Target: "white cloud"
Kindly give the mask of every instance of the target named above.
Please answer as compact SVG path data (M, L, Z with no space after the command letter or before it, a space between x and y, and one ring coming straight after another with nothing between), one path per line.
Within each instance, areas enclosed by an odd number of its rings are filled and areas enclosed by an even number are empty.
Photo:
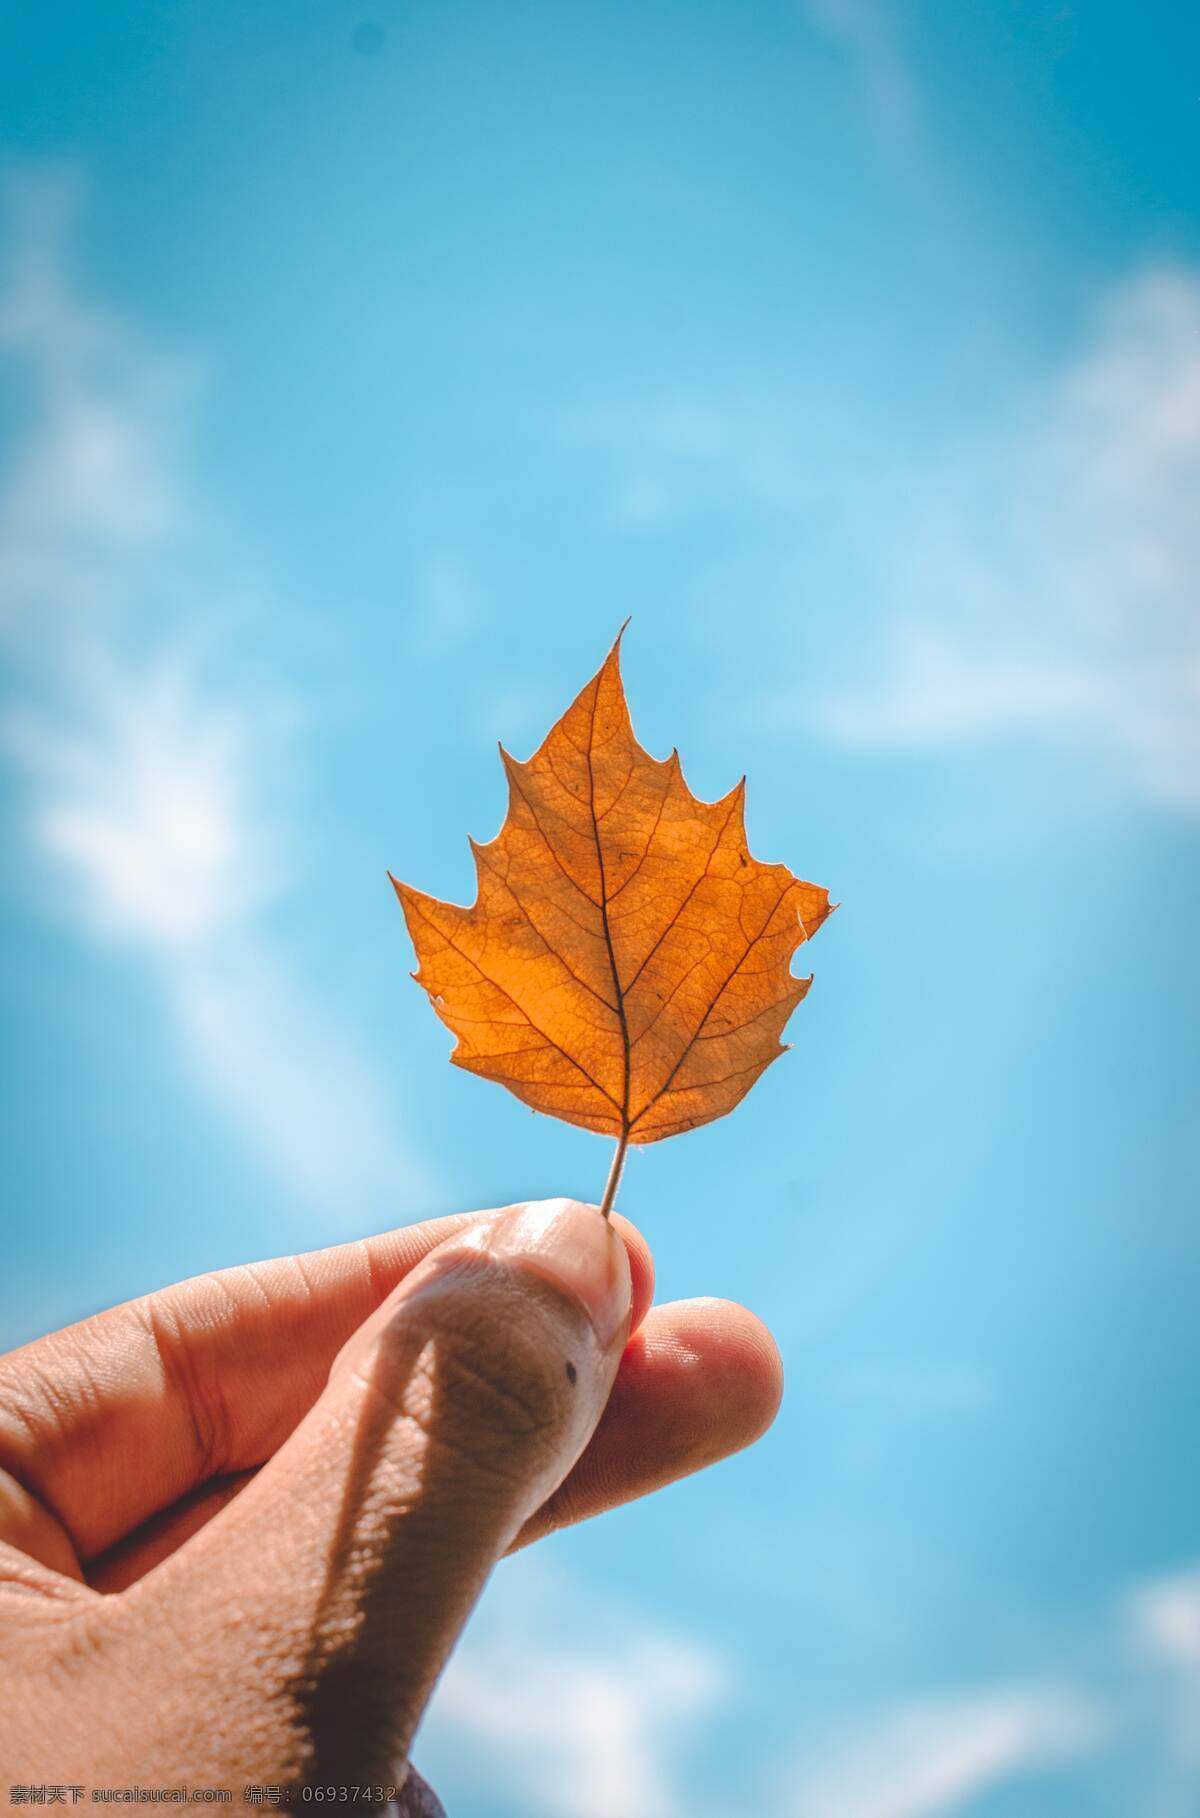
M1037 1668L1022 1678L925 1697L898 1695L878 1709L851 1709L833 1736L810 1720L798 1726L815 1739L782 1763L752 1762L746 1778L773 1781L774 1792L755 1796L764 1818L967 1818L988 1795L1043 1775L1061 1776L1062 1802L1101 1790L1106 1811L1182 1818L1195 1812L1200 1751L1200 1568L1132 1587L1094 1620L1040 1630ZM725 1807L697 1790L693 1751L698 1741L737 1732L739 1681L705 1643L660 1629L647 1614L601 1597L535 1550L503 1563L438 1689L415 1751L419 1764L452 1807L486 1788L497 1809L568 1818L686 1818ZM1053 1681L1041 1675L1048 1650L1058 1663Z
M7 741L27 780L31 832L43 854L74 875L73 907L101 934L176 947L209 940L246 917L277 885L270 852L245 800L250 762L248 728L239 712L201 695L178 650L143 676L121 667L100 652L90 664L69 719L58 710L13 709L6 718Z
M14 177L4 187L10 231L5 239L5 286L0 302L0 354L17 362L32 394L28 418L7 458L0 509L0 628L7 639L55 645L79 614L105 609L127 613L155 579L154 558L188 531L191 513L181 490L180 429L196 377L193 363L165 359L144 344L128 325L79 298L65 277L65 247L82 194L77 173Z
M1133 1643L1141 1659L1167 1676L1165 1688L1160 1677L1158 1704L1172 1732L1172 1743L1180 1759L1181 1769L1193 1797L1200 1791L1200 1565L1175 1574L1147 1582L1135 1588L1127 1604Z
M1053 744L1085 756L1113 799L1146 796L1192 814L1200 805L1200 271L1183 266L1148 269L1098 299L1085 337L1054 371L1031 381L1000 424L989 418L974 435L918 459L875 429L865 440L811 383L781 400L779 382L721 397L685 393L596 405L557 424L558 435L606 463L610 519L626 532L656 532L738 509L831 528L823 559L844 563L850 586L878 599L878 618L859 619L841 678L805 663L803 683L787 683L754 703L754 721L790 737L805 725L833 743L867 749L937 749L983 743ZM809 584L806 574L790 594L792 609Z
M448 1674L439 1698L440 1719L458 1728L502 1765L509 1783L533 1807L563 1818L672 1818L683 1809L672 1790L662 1756L668 1751L671 1728L706 1707L712 1687L705 1659L674 1642L644 1641L603 1658L582 1648L497 1646L486 1652L465 1652Z
M1027 655L969 656L942 630L921 624L901 627L897 636L897 662L893 683L876 697L850 697L831 702L825 710L824 725L846 743L919 746L989 733L1000 728L1084 719L1105 709L1110 692L1102 676L1086 673L1066 662L1040 661Z
M1100 308L1093 337L1018 424L924 478L927 502L909 547L891 551L899 576L891 612L890 661L876 684L864 683L812 710L811 719L834 740L866 746L936 746L1034 731L1092 749L1136 789L1193 811L1200 808L1200 294L1200 275L1180 269L1150 271L1116 290Z
M912 1704L887 1712L852 1736L837 1756L803 1777L791 1807L794 1818L934 1818L961 1810L980 1793L1038 1767L1074 1756L1090 1747L1097 1734L1096 1714L1077 1697L1053 1690L1019 1688Z
M1132 1608L1138 1632L1147 1645L1163 1660L1185 1671L1200 1674L1200 1567L1145 1584L1133 1595Z
M712 1710L723 1689L723 1676L712 1652L694 1641L659 1631L643 1615L596 1607L595 1595L527 1556L506 1564L439 1687L422 1739L431 1779L438 1784L437 1756L451 1757L467 1741L472 1758L496 1775L518 1810L575 1818L684 1818L687 1806L676 1783L676 1753L690 1728Z
M351 1036L288 971L262 929L260 912L293 882L282 861L292 821L284 802L298 713L285 688L231 680L241 606L257 595L190 477L185 447L197 363L164 359L127 324L80 299L67 277L66 247L80 185L62 174L10 183L11 234L0 306L0 353L15 365L30 397L27 417L12 441L0 485L0 634L13 678L0 724L44 910L82 932L141 954L159 982L171 1027L203 1090L303 1201L356 1213L430 1192L428 1171L396 1131L396 1116Z
M791 1818L965 1818L988 1793L1051 1770L1063 1774L1061 1804L1094 1795L1113 1813L1192 1818L1200 1797L1200 1565L1133 1585L1093 1620L1041 1629L1036 1650L1041 1662L1052 1652L1057 1664L1053 1683L1032 1677L971 1692L960 1688L934 1698L898 1699L871 1716L852 1718L832 1746L815 1745L793 1764L775 1809Z

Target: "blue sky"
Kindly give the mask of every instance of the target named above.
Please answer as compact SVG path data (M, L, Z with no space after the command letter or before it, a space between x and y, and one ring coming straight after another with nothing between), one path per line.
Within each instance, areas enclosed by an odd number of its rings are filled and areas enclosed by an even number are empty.
M816 985L791 1026L795 1047L728 1120L633 1156L622 1202L655 1244L662 1294L742 1298L777 1331L789 1379L782 1416L755 1452L503 1566L430 1715L417 1759L456 1818L955 1818L1184 1818L1200 1795L1200 1526L1195 1458L1197 973L1194 943L1200 791L1200 25L1175 3L827 0L745 5L111 0L107 7L11 8L0 22L0 635L3 639L5 1151L9 1187L0 1340L11 1343L181 1275L467 1205L602 1188L608 1147L443 1064L448 1038L406 976L412 959L384 868L459 901L471 891L466 835L491 836L504 807L496 739L525 756L599 661L626 614L625 674L638 735L712 798L747 771L752 849L828 886L843 906L811 949Z

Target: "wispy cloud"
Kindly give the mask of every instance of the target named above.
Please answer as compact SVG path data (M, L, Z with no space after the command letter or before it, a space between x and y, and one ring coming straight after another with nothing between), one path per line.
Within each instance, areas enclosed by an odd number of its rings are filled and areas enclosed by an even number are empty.
M66 251L84 188L78 171L10 176L5 185L4 285L0 300L0 354L15 362L31 390L31 405L17 443L9 452L0 507L0 630L31 659L35 640L55 664L66 656L62 641L83 618L106 614L110 633L156 586L156 559L170 549L178 581L192 515L181 484L182 426L198 374L193 362L160 356L115 316L81 299L67 280Z
M899 41L895 8L874 0L802 0L804 13L813 26L846 56L865 94L868 105L881 133L891 144L906 147L912 143L919 123L919 102L915 80Z
M710 1650L694 1640L662 1631L642 1614L602 1607L580 1582L549 1571L539 1560L524 1558L507 1564L438 1691L425 1733L431 1777L436 1785L436 1757L466 1742L487 1773L497 1775L519 1810L570 1818L681 1818L689 1808L676 1781L677 1754L690 1729L711 1711L721 1695L724 1675Z
M782 410L771 392L712 395L684 390L659 397L610 400L570 409L553 421L552 433L565 447L598 457L607 468L607 516L616 529L634 534L656 531L741 505L757 511L790 513L821 484L828 466L827 447L810 413L805 421Z
M1030 405L1022 420L925 477L927 503L910 544L891 552L898 577L887 638L890 657L882 673L811 709L811 721L837 741L872 747L937 746L1033 733L1089 746L1139 791L1192 811L1200 809L1200 404L1200 275L1181 269L1146 272L1104 299L1089 343Z
M1081 340L1051 371L1033 372L1002 418L980 417L974 430L915 452L895 429L832 405L813 378L633 399L577 410L556 426L560 438L597 462L611 524L627 533L660 533L750 512L805 544L786 580L793 612L800 612L815 547L840 586L864 596L858 633L837 662L833 611L824 620L826 660L753 702L753 720L788 737L804 731L841 746L885 750L1043 741L1094 757L1118 797L1148 797L1190 814L1200 810L1200 317L1200 271L1180 265L1145 270L1097 298ZM738 576L739 597L779 585L779 555L773 573Z
M1092 1617L1040 1634L1032 1670L983 1685L950 1685L932 1695L897 1694L881 1705L848 1711L841 1723L798 1726L813 1739L776 1764L753 1762L756 1807L767 1818L965 1818L991 1795L1055 1775L1065 1801L1102 1787L1105 1810L1183 1818L1195 1811L1200 1765L1200 1572L1193 1568L1128 1587ZM691 1759L698 1739L735 1735L739 1717L737 1677L703 1640L662 1628L648 1611L603 1601L583 1582L532 1552L502 1566L436 1695L417 1749L418 1760L442 1793L469 1801L473 1787L486 1787L496 1808L568 1818L676 1818L725 1809L722 1789L697 1786Z
M1200 1792L1200 1568L1192 1567L1134 1584L1119 1594L1092 1620L1041 1637L1040 1655L1051 1649L1058 1664L1053 1683L1034 1677L1008 1684L895 1703L848 1726L828 1751L812 1750L796 1763L781 1808L792 1818L963 1818L986 1793L1051 1770L1069 1775L1072 1789L1103 1787L1105 1809L1132 1815L1152 1811L1163 1818L1191 1818Z
M1132 1609L1137 1629L1145 1641L1161 1658L1200 1679L1200 1566L1175 1575L1152 1581L1139 1588L1132 1600Z
M1176 1744L1190 1769L1193 1791L1200 1780L1200 1566L1141 1584L1132 1592L1128 1605L1134 1644L1150 1662L1165 1670L1172 1680L1171 1701Z
M192 665L179 647L161 655L141 673L101 647L69 652L71 705L13 706L6 715L7 742L27 785L29 826L38 849L83 885L70 897L72 914L103 937L131 939L168 950L209 942L246 920L279 886L279 872L265 843L272 830L256 817L247 799L252 737L243 713L200 691Z
M997 1398L997 1384L991 1374L971 1365L935 1364L925 1366L893 1359L887 1363L860 1361L844 1371L836 1382L837 1393L847 1401L883 1408L891 1415L915 1419L981 1415L993 1411Z
M236 680L238 617L260 592L191 478L186 445L201 365L160 355L130 325L81 298L68 277L68 249L81 187L76 176L11 181L7 280L0 295L0 352L17 367L30 401L0 483L0 632L12 678L0 728L11 765L40 908L88 937L139 952L159 982L171 1026L202 1088L303 1201L363 1213L372 1199L394 1204L430 1191L429 1172L395 1129L371 1070L351 1036L288 968L263 931L262 912L299 881L287 869L298 706L285 683Z
M213 950L192 952L172 969L167 986L175 1024L198 1084L209 1100L254 1147L300 1204L343 1214L348 1229L418 1215L439 1206L444 1195L434 1168L396 1126L397 1116L382 1082L350 1031L316 1000L296 972L254 933Z
M1069 1759L1092 1745L1099 1725L1095 1712L1075 1696L1058 1690L1018 1688L911 1704L886 1712L849 1737L838 1754L803 1778L791 1808L794 1818L935 1818L961 1810L981 1793L1045 1765Z

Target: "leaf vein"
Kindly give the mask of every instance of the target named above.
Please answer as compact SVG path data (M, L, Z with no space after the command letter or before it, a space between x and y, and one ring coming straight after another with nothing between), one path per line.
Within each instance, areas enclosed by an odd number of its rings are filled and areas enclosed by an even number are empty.
M478 972L480 977L500 991L525 1019L528 1025L539 1035L559 1049L569 1063L573 1066L624 1116L622 1108L614 1097L589 1070L561 1047L547 1031L534 1021L525 1008L502 983L486 972L473 957L439 927L420 908L419 904L414 901L413 908L436 932L443 939Z

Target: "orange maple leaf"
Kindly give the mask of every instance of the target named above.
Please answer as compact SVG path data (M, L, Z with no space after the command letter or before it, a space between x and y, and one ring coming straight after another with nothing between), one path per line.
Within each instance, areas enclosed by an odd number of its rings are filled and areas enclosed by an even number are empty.
M665 762L652 758L634 738L619 669L620 633L604 664L526 763L500 750L510 787L504 827L488 845L470 841L478 876L478 897L469 909L442 901L393 879L419 959L416 979L457 1041L453 1063L504 1085L534 1109L618 1138L619 1149L604 1208L607 1212L626 1143L650 1143L708 1122L731 1110L783 1049L780 1032L812 981L791 974L791 957L831 913L827 891L748 854L744 822L744 780L714 804L700 801L688 790L676 750Z

